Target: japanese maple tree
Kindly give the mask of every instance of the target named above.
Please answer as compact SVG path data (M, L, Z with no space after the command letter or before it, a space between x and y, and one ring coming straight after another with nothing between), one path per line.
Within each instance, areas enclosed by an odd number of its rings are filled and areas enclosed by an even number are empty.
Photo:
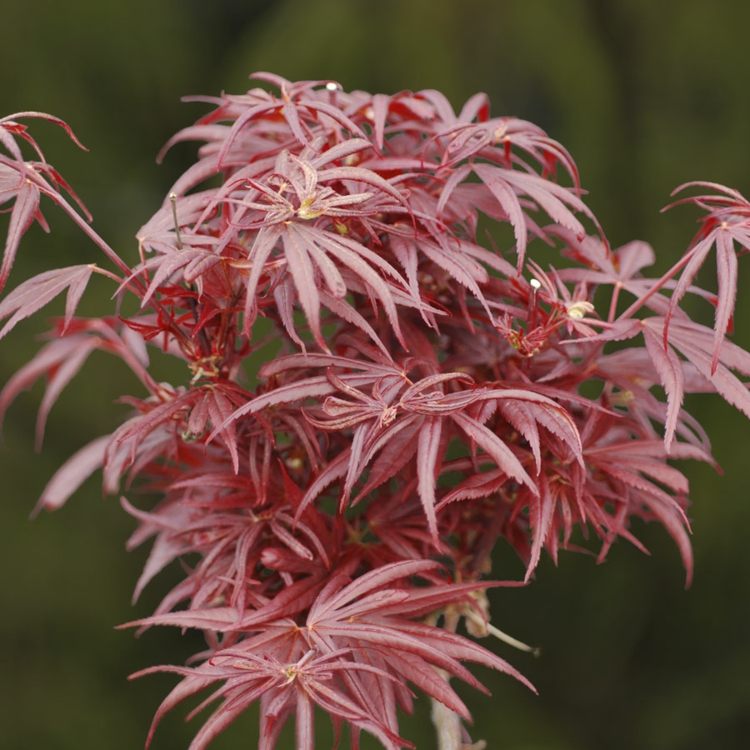
M484 690L465 664L474 662L505 672L534 689L511 665L473 640L490 634L527 649L488 621L488 590L531 582L544 550L556 561L560 549L581 549L581 530L589 530L601 561L619 537L641 548L636 520L661 523L675 541L691 581L687 480L673 460L713 461L708 435L683 406L684 394L714 392L750 417L750 354L730 341L739 256L750 251L750 203L739 192L710 182L678 187L676 203L697 207L702 223L683 256L664 274L649 274L655 252L639 240L613 250L585 201L571 154L534 124L511 117L491 117L486 95L472 96L458 113L437 90L372 95L324 81L291 82L263 72L247 93L205 98L212 110L169 142L199 141L198 157L137 234L138 254L126 260L92 228L85 208L39 147L28 127L39 117L59 125L80 146L67 124L46 114L25 111L0 119L0 203L9 214L0 288L9 280L20 241L34 221L47 230L42 199L60 207L104 255L103 261L47 271L19 284L0 301L0 338L60 294L67 294L65 312L38 353L0 392L0 418L20 392L41 378L47 382L36 428L40 443L52 404L95 349L112 353L136 374L142 391L126 398L133 412L115 431L82 447L48 482L38 507L57 510L96 470L138 525L127 546L153 542L135 597L166 567L181 560L184 577L136 627L170 626L202 630L207 647L185 666L157 666L135 674L170 671L182 678L158 709L147 745L162 715L197 693L212 707L190 748L201 749L247 708L260 704L259 750L273 749L287 720L295 723L297 750L313 749L315 706L330 716L338 735L344 726L355 749L364 730L390 750L414 746L399 734L399 710L410 711L416 693L430 697L441 750L485 747L466 732L469 711L450 683L455 679ZM96 318L76 315L77 304L94 273L112 281L117 306ZM496 544L511 544L526 567L523 581L488 580ZM180 382L157 382L149 368L154 348L185 364ZM694 296L714 307L713 326L692 318L683 304ZM698 272L712 254L716 259L717 292L698 287ZM137 300L139 312L123 314L127 297Z

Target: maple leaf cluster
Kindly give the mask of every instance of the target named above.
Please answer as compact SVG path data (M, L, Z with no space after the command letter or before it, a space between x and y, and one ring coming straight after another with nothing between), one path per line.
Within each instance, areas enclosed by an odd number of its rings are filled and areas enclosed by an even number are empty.
M159 209L137 234L139 257L130 266L96 233L79 201L46 159L24 123L42 117L72 132L58 119L30 111L0 119L0 203L10 211L0 287L8 280L20 240L34 221L47 228L39 206L43 196L62 208L104 254L108 267L86 264L45 272L22 283L0 301L0 337L65 291L66 311L39 352L0 392L0 418L17 395L41 377L47 381L37 425L38 440L56 398L95 350L119 357L137 376L144 392L126 399L133 412L115 431L82 447L49 481L38 507L57 509L99 468L108 493L128 492L121 505L139 523L128 547L153 542L134 597L168 565L181 560L184 576L138 628L166 625L203 631L207 648L186 667L158 666L183 678L159 707L148 741L162 716L186 698L213 689L196 710L215 705L190 747L203 748L242 712L260 703L260 750L273 749L287 720L294 719L298 750L313 749L316 705L358 746L361 732L371 733L389 750L412 746L399 734L399 710L411 711L415 689L433 699L451 748L469 747L468 710L449 682L455 677L483 690L463 663L473 662L507 672L531 687L509 664L465 635L504 634L487 620L492 550L500 543L516 549L529 582L544 550L553 558L593 538L600 561L619 537L639 547L639 522L659 522L674 539L691 578L687 480L672 460L713 461L708 436L683 406L684 394L715 392L750 417L750 355L729 340L737 285L737 256L750 251L750 204L739 192L707 182L685 185L678 200L702 210L700 229L681 259L663 275L649 275L655 252L640 241L613 250L583 198L576 166L566 150L529 121L491 116L486 95L474 95L457 114L443 95L433 90L376 96L323 81L290 82L272 74L255 74L258 85L245 93L204 99L214 109L167 143L199 141L198 159L176 182ZM135 297L140 309L133 315L76 316L77 305L93 273L113 281L118 298ZM155 348L184 363L182 382L157 382L149 370ZM716 254L717 293L696 286L698 272L711 253ZM691 296L715 311L713 327L691 319L683 304ZM544 266L529 257L532 244L556 260Z

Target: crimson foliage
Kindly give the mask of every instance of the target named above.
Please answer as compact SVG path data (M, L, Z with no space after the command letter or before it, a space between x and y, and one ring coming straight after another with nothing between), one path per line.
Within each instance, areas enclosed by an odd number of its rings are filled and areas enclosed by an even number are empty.
M39 441L52 404L94 350L119 356L143 384L127 422L79 450L47 484L39 507L56 510L100 467L107 493L145 489L161 498L153 508L121 503L139 524L128 546L154 541L135 596L167 565L182 560L185 576L138 627L165 625L202 630L207 646L190 667L154 667L183 677L158 710L151 733L164 713L189 696L214 687L204 704L217 703L190 747L202 748L250 705L261 703L260 750L274 748L284 723L294 715L298 750L314 747L313 707L323 708L338 728L348 724L352 748L366 730L390 750L411 745L399 735L398 709L412 709L412 686L433 699L443 746L459 748L471 742L461 722L470 713L449 684L452 677L483 689L462 663L476 662L525 679L503 660L456 632L463 618L470 635L503 634L487 622L486 576L496 543L511 544L525 563L528 583L544 549L556 560L583 528L600 539L599 560L619 536L641 548L632 519L661 522L680 549L689 583L692 567L687 508L688 482L671 460L712 461L708 436L682 405L685 393L715 392L750 417L750 355L728 340L737 288L737 256L750 250L750 203L736 191L707 182L682 186L677 203L692 203L703 212L699 231L680 260L662 276L647 274L655 253L641 241L613 250L582 198L577 170L569 153L536 126L512 117L491 118L485 95L472 96L458 114L437 90L375 96L322 81L292 83L269 73L253 76L265 87L206 100L214 109L169 142L200 141L199 156L137 235L140 255L130 266L91 228L82 205L30 136L26 122L41 117L72 131L58 119L30 111L0 119L0 203L12 204L0 281L5 286L22 236L34 221L47 228L39 206L43 196L62 208L104 254L110 266L82 265L45 272L20 284L0 302L1 335L66 291L66 312L39 353L9 381L0 395L0 417L20 391L42 377L48 382L37 423ZM142 310L133 316L76 317L77 305L92 273L112 279L118 296L135 295ZM157 382L149 371L149 347L157 347L185 364L183 383ZM691 318L681 305L692 295L716 308L713 329ZM695 286L697 273L711 252L716 254L718 293ZM544 268L528 257L530 244L552 248L562 262ZM513 245L510 259L480 239L488 225ZM271 360L259 350L271 341L281 348Z

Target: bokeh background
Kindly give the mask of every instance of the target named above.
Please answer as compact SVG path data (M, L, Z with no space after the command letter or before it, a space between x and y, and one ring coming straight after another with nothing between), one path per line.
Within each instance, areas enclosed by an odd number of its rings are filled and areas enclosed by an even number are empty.
M708 178L750 192L750 58L747 52L750 4L743 0L495 0L243 0L131 0L121 3L81 0L0 0L0 112L43 109L70 121L92 153L79 153L49 125L35 128L50 158L76 187L95 215L97 228L130 259L136 252L133 236L191 157L192 146L179 147L158 169L152 158L169 135L204 112L203 106L178 103L182 94L245 90L251 70L271 70L292 78L334 78L348 88L375 90L441 88L457 106L478 89L490 93L495 114L514 114L538 123L573 151L594 208L614 245L639 237L654 243L662 269L684 248L694 232L696 215L685 209L659 215L673 187L686 180ZM697 399L689 405L708 428L726 476L691 466L696 573L694 586L686 593L676 550L660 529L643 529L652 558L620 543L601 567L588 557L565 554L557 569L547 560L529 588L493 593L493 618L503 629L543 647L542 658L501 651L540 687L538 698L508 679L482 672L494 696L466 695L489 750L738 750L750 746L750 562L747 539L750 522L750 425L717 399ZM33 425L40 389L23 396L8 415L0 449L0 748L11 750L128 749L141 747L153 709L174 680L164 675L129 684L125 675L147 664L181 662L199 644L172 631L151 632L137 640L112 626L148 612L166 581L158 581L134 609L128 599L146 551L126 555L123 546L132 525L113 498L103 498L94 480L62 511L28 521L36 498L56 466L88 439L112 429L125 410L113 402L135 384L101 355L94 355L86 377L71 387L53 412L44 453L33 454ZM96 259L96 253L60 213L50 209L53 237L34 231L27 237L13 278L16 282L46 268ZM0 380L4 381L35 350L42 319L24 324L0 346ZM176 711L157 734L156 749L186 747L194 729ZM750 346L750 284L747 265L741 275L736 341ZM254 718L250 714L215 743L218 749L254 747ZM403 725L420 750L435 747L426 705ZM501 550L494 571L500 577L518 577L521 565ZM85 310L107 304L103 284Z

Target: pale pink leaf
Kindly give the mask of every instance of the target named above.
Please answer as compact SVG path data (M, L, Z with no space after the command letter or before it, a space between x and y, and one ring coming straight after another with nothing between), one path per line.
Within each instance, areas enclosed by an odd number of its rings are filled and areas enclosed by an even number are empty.
M437 523L435 512L436 499L435 494L437 463L442 432L442 420L438 418L427 418L420 429L417 444L417 468L419 497L427 519L429 529L432 536L437 538L438 534Z
M39 207L40 192L38 187L29 181L24 181L16 195L16 200L11 215L7 235L2 264L0 266L0 292L3 289L13 266L19 244L22 237L32 224Z
M66 321L72 316L76 304L91 275L94 267L90 265L79 265L48 271L31 278L14 289L0 304L0 319L9 318L0 332L0 340L19 322L32 315L61 293L68 290L68 303L66 307Z
M36 512L41 509L55 510L63 506L69 498L93 472L100 468L103 462L106 448L111 436L107 435L96 439L79 450L60 467L50 480L44 489L37 504Z

